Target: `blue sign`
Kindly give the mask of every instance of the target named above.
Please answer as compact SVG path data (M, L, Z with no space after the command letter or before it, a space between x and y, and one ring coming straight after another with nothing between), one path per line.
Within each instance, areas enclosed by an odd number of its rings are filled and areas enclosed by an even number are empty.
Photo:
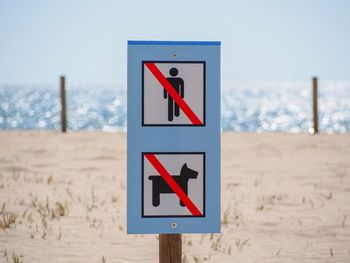
M128 234L147 233L220 233L220 51L221 43L214 41L203 42L195 41L128 41L128 60L127 141L127 228Z

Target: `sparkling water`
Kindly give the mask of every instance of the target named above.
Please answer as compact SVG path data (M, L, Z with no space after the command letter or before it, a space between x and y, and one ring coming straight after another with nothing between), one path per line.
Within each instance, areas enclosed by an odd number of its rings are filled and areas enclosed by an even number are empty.
M254 132L273 131L308 132L312 126L311 83L300 82L292 83L276 83L228 85L222 89L222 107L221 126L224 131L250 131ZM58 86L0 85L0 129L11 130L26 130L30 129L47 130L56 130L60 128L60 105L59 90ZM126 91L120 88L106 87L83 87L82 86L68 86L67 99L68 130L94 130L113 131L126 130ZM326 132L350 132L350 82L319 82L319 130Z

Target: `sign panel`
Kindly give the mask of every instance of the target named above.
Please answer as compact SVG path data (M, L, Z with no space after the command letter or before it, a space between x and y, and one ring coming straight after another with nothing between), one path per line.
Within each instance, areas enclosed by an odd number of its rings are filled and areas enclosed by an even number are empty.
M220 42L172 41L128 41L128 152L127 171L128 175L127 196L128 200L127 223L127 233L207 233L220 232Z

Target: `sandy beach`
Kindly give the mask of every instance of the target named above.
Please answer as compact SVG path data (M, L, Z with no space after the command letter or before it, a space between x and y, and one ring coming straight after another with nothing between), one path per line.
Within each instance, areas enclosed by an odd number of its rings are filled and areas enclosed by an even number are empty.
M222 138L222 203L222 234L183 234L183 262L350 262L350 134L322 134L318 135L275 133L223 133ZM16 258L23 262L158 262L158 244L157 235L126 235L126 133L78 132L63 134L56 132L34 132L1 131L0 139L0 262L13 262Z

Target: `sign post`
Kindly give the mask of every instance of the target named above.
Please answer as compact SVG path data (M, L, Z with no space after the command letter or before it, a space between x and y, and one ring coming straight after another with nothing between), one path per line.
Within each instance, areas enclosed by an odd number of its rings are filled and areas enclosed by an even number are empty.
M181 262L182 258L182 238L181 234L160 234L159 237L159 262L162 263L177 263Z
M167 254L174 255L174 251L164 252L169 243L180 243L176 247L180 248L180 257L181 262L181 235L174 235L184 233L220 233L220 46L220 42L212 41L205 42L193 41L128 41L128 124L127 131L128 135L127 168L128 179L127 190L128 207L127 218L127 230L129 234L148 233L160 233L160 259Z
M319 129L318 128L318 79L317 77L313 77L312 80L312 100L313 118L313 132L314 134L318 133Z
M67 132L67 115L66 96L66 85L65 76L61 76L60 79L60 87L61 105L61 131L63 132Z

